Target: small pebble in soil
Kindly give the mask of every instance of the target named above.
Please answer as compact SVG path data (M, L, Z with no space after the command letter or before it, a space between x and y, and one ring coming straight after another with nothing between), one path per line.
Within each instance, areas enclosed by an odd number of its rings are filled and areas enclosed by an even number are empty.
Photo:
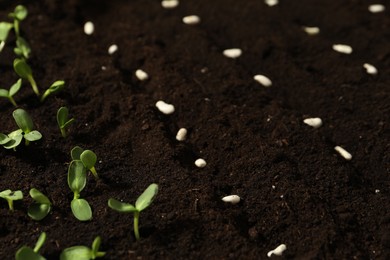
M222 201L233 204L236 204L240 202L240 197L237 195L228 195L230 196L226 196L222 198Z
M314 128L318 128L322 126L322 119L317 117L315 118L308 118L303 120L304 123L308 125L313 127Z
M179 1L177 0L163 0L161 3L161 5L163 8L170 9L177 7L179 5Z
M287 248L285 244L282 244L280 245L273 250L269 251L267 254L268 257L271 257L272 255L281 256L283 253Z
M186 139L187 133L187 129L185 128L180 128L177 133L176 138L177 141L184 141Z
M373 4L369 6L368 9L371 13L377 13L385 11L385 6L381 4Z
M242 54L242 50L238 48L233 48L229 49L225 49L223 52L223 55L226 57L234 59L240 57Z
M343 158L347 160L351 160L352 159L352 155L343 148L339 146L335 146L337 147L334 147L335 151L337 151Z
M207 164L205 160L201 158L200 158L195 161L195 165L199 168L204 168Z
M276 186L274 185L270 186L273 188L271 189L276 189Z
M266 5L270 6L274 6L278 4L280 2L277 0L266 0L264 1Z
M192 25L199 24L201 20L199 16L195 15L189 15L191 16L186 16L182 18L183 23L187 24L188 25Z
M135 74L138 80L143 81L147 80L149 78L148 74L144 71L140 69L136 70Z
M319 34L320 30L320 28L318 27L303 27L303 30L309 35L314 35Z
M334 44L333 46L333 50L340 53L347 54L351 54L353 51L352 47L348 45L342 44Z
M166 102L159 100L161 101L157 101L155 105L159 110L161 112L164 114L168 115L174 113L175 109L175 108L172 104L164 103Z
M377 189L375 191L376 194L380 193L380 191L381 190Z
M366 63L364 63L363 67L365 68L367 73L372 75L376 75L378 72L376 68L376 67L373 66L373 65Z
M101 70L104 71L108 68L105 66L101 66Z
M269 87L272 86L272 81L267 77L263 75L256 75L253 77L255 81L256 81L265 87Z
M89 21L85 23L84 26L84 33L88 35L89 35L93 34L94 30L94 24L90 21Z
M111 45L108 49L108 54L112 55L113 54L118 50L118 46L115 44Z

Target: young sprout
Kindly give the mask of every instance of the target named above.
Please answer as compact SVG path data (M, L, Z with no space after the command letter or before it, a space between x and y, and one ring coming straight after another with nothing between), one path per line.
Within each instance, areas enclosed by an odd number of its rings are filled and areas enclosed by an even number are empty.
M41 100L39 101L43 102L49 95L54 94L62 90L63 90L65 83L64 81L60 80L59 81L55 81L44 93L41 97Z
M29 192L30 196L35 200L35 203L30 206L28 210L28 216L30 216L33 220L37 220L37 221L41 220L46 217L49 213L51 209L51 203L49 199L42 193L38 190L34 188L31 188Z
M57 122L60 129L61 133L64 138L66 138L67 134L66 132L66 128L70 126L71 122L72 124L74 120L74 118L69 119L68 116L68 114L69 112L67 107L62 107L58 109L57 114Z
M92 211L88 202L84 199L80 199L80 193L84 188L86 184L86 169L83 164L80 160L73 160L70 165L68 171L68 184L70 188L74 193L74 197L71 203L71 209L73 214L78 220L82 221L86 221L92 219Z
M28 80L33 90L38 97L40 95L40 93L34 78L33 77L31 67L27 64L25 60L16 58L18 59L15 59L13 64L15 72L23 79L24 79Z
M26 40L20 36L16 38L16 46L14 49L14 53L19 56L23 57L26 59L28 59L30 55L31 51L31 47L30 46Z
M15 255L15 259L18 260L43 260L47 259L45 258L39 254L39 251L45 242L46 238L46 233L44 232L42 232L38 239L34 248L33 250L32 248L25 246L21 247L16 253Z
M133 213L134 215L134 233L137 240L141 239L140 238L138 226L139 226L139 218L140 212L147 208L150 205L157 194L158 190L158 185L154 183L150 185L149 185L147 189L141 194L136 201L135 206L131 204L125 203L123 203L115 199L111 198L108 201L108 206L114 210L119 212L128 213Z
M9 137L11 137L11 134L15 132L18 141L20 138L20 134L25 140L26 145L28 145L30 141L34 141L38 140L42 138L42 136L40 132L36 130L33 130L34 126L31 118L27 112L25 110L21 109L17 109L13 112L13 116L17 125L18 125L20 129L15 131L10 134Z
M9 90L4 89L0 89L0 97L2 97L6 98L16 107L17 105L13 97L20 89L22 81L20 78L15 84L13 84Z
M0 193L0 198L7 200L9 207L9 208L12 212L14 209L13 205L13 201L17 200L21 200L23 199L23 195L22 191L18 190L19 191L12 191L8 189L9 190L5 190L1 192Z
M91 171L95 178L95 179L99 179L99 177L94 166L95 166L97 160L97 156L96 155L93 151L89 150L83 150L81 147L77 146L72 149L71 154L73 160L81 160L81 161L85 167L86 168Z
M15 7L14 12L9 13L9 17L14 19L14 28L16 36L19 37L20 35L19 25L21 21L25 19L27 17L28 13L27 9L23 5L19 5Z
M5 43L8 37L9 31L13 28L13 24L12 23L4 22L0 22L0 52L1 52L5 45Z
M86 260L95 259L99 257L102 257L107 253L99 251L99 248L101 243L101 239L98 235L94 240L92 244L92 248L90 248L86 246L75 246L68 248L64 249L60 256L60 260L75 260L73 259L82 260Z

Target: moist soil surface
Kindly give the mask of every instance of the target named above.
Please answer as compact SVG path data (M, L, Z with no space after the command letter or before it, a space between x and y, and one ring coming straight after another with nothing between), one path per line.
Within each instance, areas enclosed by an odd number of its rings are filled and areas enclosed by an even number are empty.
M258 0L185 0L175 9L163 9L159 0L65 1L8 1L0 2L0 20L9 21L7 15L18 4L25 4L30 14L21 24L21 33L30 43L32 52L29 62L41 92L57 79L66 80L66 89L40 103L26 80L15 101L30 114L44 138L27 146L22 144L15 150L0 149L0 189L23 190L25 199L15 202L15 212L9 211L5 200L0 201L0 259L11 259L22 245L33 247L40 233L44 231L48 237L40 253L49 259L58 259L62 250L73 245L90 245L96 236L102 237L101 250L107 252L104 259L266 259L268 252L283 243L288 247L281 258L290 259L390 259L390 217L389 180L390 142L389 125L390 47L390 17L387 11L375 14L368 12L368 1L355 0L282 1L272 8ZM97 171L101 178L96 182L91 174L81 197L88 200L93 210L93 220L81 223L71 214L70 203L73 195L66 182L71 149L76 145L93 150L98 156ZM153 203L140 216L141 240L137 242L133 234L132 215L115 212L106 205L112 197L132 204L150 183L158 183L159 191ZM47 195L53 203L52 212L42 221L32 221L25 212L32 201L27 192L34 187ZM8 89L18 78L12 68L15 35L11 32L4 49L0 54L0 86ZM12 115L14 107L5 99L0 99L1 133L9 133L17 128ZM62 138L56 122L56 111L66 105L75 120L66 139ZM160 99L175 106L174 114L164 115L154 105ZM351 44L354 52L349 55L332 51L332 44ZM236 59L227 58L221 53L227 48L242 48L242 56ZM264 74L272 80L272 86L267 88L252 79L255 74ZM309 117L322 117L323 126L316 129L302 122ZM352 161L346 160L333 149L339 144L353 155ZM183 24L182 17L197 14L202 21L195 25ZM240 195L241 201L235 205L223 202L222 197L232 194ZM86 20L95 23L95 33L87 36L82 29ZM380 72L376 75L367 74L362 65L366 62L375 65ZM187 139L181 143L175 139L176 132L183 127L188 129ZM139 81L134 73L138 68L146 71L150 77L147 81ZM319 26L319 35L307 35L301 26ZM200 157L206 160L207 167L197 168L193 162ZM113 44L118 44L118 51L109 56L106 49Z

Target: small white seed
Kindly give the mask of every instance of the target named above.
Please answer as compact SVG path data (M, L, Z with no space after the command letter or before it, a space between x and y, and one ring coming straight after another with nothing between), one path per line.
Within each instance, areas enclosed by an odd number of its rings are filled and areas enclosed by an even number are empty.
M287 248L285 244L282 244L280 245L273 250L269 251L267 254L268 257L271 257L273 254L277 256L281 256L283 253Z
M256 75L253 77L255 81L256 81L265 87L270 87L272 85L272 81L267 77L263 75Z
M320 28L318 27L303 27L303 30L309 35L315 35L319 33L320 32Z
M201 158L200 158L195 161L195 165L200 168L202 168L206 166L207 164L205 160Z
M84 33L88 35L89 35L93 34L94 30L94 24L90 21L89 21L85 23L84 26Z
M351 54L353 51L352 47L348 45L342 44L334 44L333 46L333 50L340 53L347 54Z
M177 141L184 141L186 139L187 133L187 129L185 128L180 128L177 133L176 138Z
M242 50L238 48L230 48L232 49L227 49L223 51L223 55L226 57L234 59L240 57L242 54Z
M163 0L161 3L162 7L167 9L171 9L177 7L179 3L179 1L177 0Z
M159 111L163 113L164 114L168 115L174 113L175 109L175 108L172 104L164 103L166 102L159 100L161 101L156 102L155 106L159 109Z
M144 81L148 79L149 78L148 74L144 71L140 69L139 69L137 70L136 70L135 74L137 78L141 81Z
M237 195L228 195L230 196L226 196L222 198L222 201L233 204L236 204L240 202L240 197Z
M381 4L372 4L374 5L370 5L368 8L368 10L372 13L377 13L385 11L385 6Z
M381 190L377 189L375 191L376 194L380 193L380 191Z
M189 15L191 16L186 16L182 18L183 23L190 25L194 25L200 23L201 20L199 16L195 15Z
M352 155L343 148L339 146L337 146L333 148L343 157L343 158L347 160L351 160L352 159Z
M313 127L314 128L318 128L322 126L322 119L317 117L318 118L308 118L303 120L304 123L308 125Z
M373 65L366 63L362 66L366 69L366 71L367 73L372 75L376 75L378 72L376 68L376 67L373 66Z
M277 5L279 1L277 0L265 0L265 2L264 0L265 4L269 6L273 6Z
M108 49L108 54L110 54L110 55L115 53L118 49L118 46L115 44L111 45Z

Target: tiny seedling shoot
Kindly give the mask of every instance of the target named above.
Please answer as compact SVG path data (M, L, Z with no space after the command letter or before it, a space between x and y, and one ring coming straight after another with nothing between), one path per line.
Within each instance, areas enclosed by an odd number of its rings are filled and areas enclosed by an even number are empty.
M24 59L17 59L19 58L15 59L13 64L15 72L23 79L24 79L28 80L33 90L38 97L39 97L40 93L32 73L31 67L28 65Z
M133 213L134 215L134 233L137 240L139 240L140 239L139 228L138 229L139 223L139 218L140 212L147 208L150 205L157 194L158 190L158 185L154 183L153 183L141 194L136 201L135 206L131 204L125 203L123 203L113 198L109 199L108 204L109 207L116 211L126 213Z
M94 166L95 166L97 160L97 156L96 155L93 151L89 150L83 150L81 147L77 146L71 150L71 156L73 160L81 160L81 161L85 167L86 168L91 171L95 178L95 179L99 179L99 177L96 170Z
M98 235L94 240L92 244L92 248L90 248L86 246L75 246L68 248L64 249L60 256L60 260L86 260L95 259L99 257L102 257L107 253L99 251L99 248L101 243L101 239Z
M0 89L0 97L2 97L6 98L16 107L17 105L13 97L20 89L21 88L22 80L20 79L14 84L13 84L9 90L5 89Z
M14 209L13 205L13 201L17 200L21 200L23 199L23 195L22 191L18 190L19 191L12 191L9 189L7 190L3 190L5 191L0 192L0 198L7 200L9 207L9 208L12 212Z
M43 260L47 259L45 258L39 254L39 251L45 242L46 238L46 233L44 232L42 232L38 239L34 248L33 250L32 248L25 246L21 247L16 253L15 255L15 259L18 260Z
M61 132L61 134L65 139L67 136L67 134L66 129L74 122L74 118L69 119L68 115L69 113L68 108L66 107L60 107L57 112L57 122Z
M51 203L49 199L42 193L38 190L34 188L31 188L29 192L30 196L32 197L35 202L29 207L28 212L28 216L30 216L33 220L37 220L37 221L41 220L46 217L49 213L51 209Z
M68 184L71 190L73 191L74 195L73 199L71 203L71 209L73 214L78 220L82 221L86 221L92 219L92 211L90 206L88 202L84 199L80 199L80 193L84 188L86 184L86 169L83 164L80 160L74 160L69 164L68 175Z
M24 110L19 108L20 109L16 109L13 113L13 116L17 125L18 125L19 129L9 134L8 136L15 141L11 148L15 147L20 144L22 138L26 139L25 140L25 144L28 145L30 141L34 141L38 140L42 138L42 136L40 132L36 130L32 130L34 129L34 125L32 120L28 113Z
M54 94L64 89L65 83L64 81L60 80L59 81L55 81L44 93L41 97L41 100L39 101L43 102L49 95Z

